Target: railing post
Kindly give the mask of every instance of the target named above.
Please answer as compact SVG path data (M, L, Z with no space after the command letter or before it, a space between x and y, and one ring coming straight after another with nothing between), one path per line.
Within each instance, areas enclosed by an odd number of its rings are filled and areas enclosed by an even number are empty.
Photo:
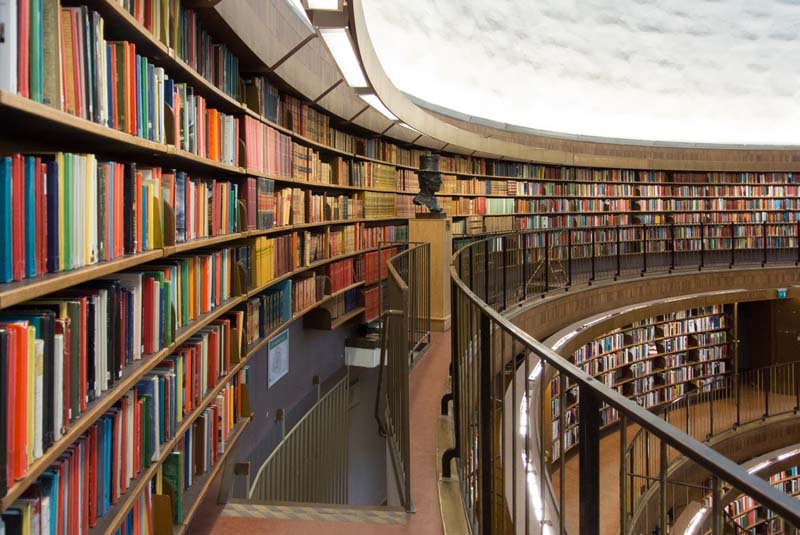
M595 280L596 274L596 243L595 230L594 226L590 229L591 235L591 276L589 280L589 284Z
M705 440L710 441L714 434L714 380L713 377L709 383L710 388L709 393L709 433Z
M568 247L568 275L567 288L572 287L572 278L573 274L572 269L572 233L571 229L567 229Z
M596 535L599 529L600 513L600 485L599 468L601 460L599 455L600 407L599 401L591 387L582 385L579 394L579 473L580 535Z
M705 254L705 225L701 221L700 226L700 262L697 270L701 270L704 266Z
M491 240L487 240L483 242L484 244L484 301L491 306L490 300L489 285L490 278L489 275L489 254L490 244Z
M719 477L712 476L712 535L723 535L722 524L722 507L721 500L722 500Z
M675 242L674 223L670 222L670 239L671 243L670 260L670 264L669 273L672 273L675 268Z
M641 226L642 234L642 256L643 266L641 276L644 276L647 271L647 227L644 225Z
M522 266L522 274L523 296L523 301L526 301L528 296L527 292L528 272L528 259L529 255L527 245L527 238L528 234L520 234L521 244L521 249L523 257Z
M763 268L767 263L767 254L768 246L767 239L768 241L767 234L767 223L765 220L762 224L762 246L763 250L762 265Z
M626 455L627 443L627 417L623 412L620 416L620 447L619 470L620 514L620 533L627 534L627 469Z
M763 381L764 389L764 413L763 417L766 419L769 415L769 377L765 376Z
M550 234L548 231L544 231L545 249L545 260L544 264L545 284L545 293L549 292L549 281L550 249L550 242L549 238Z
M507 258L507 250L506 237L501 238L502 250L502 283L503 305L504 310L508 307L507 294L507 267L508 263Z
M442 455L442 477L447 478L452 477L451 468L451 459L459 457L460 451L460 416L459 412L460 402L460 394L459 396L460 385L459 381L460 373L458 336L463 334L459 332L460 327L458 323L459 317L457 304L458 300L458 287L455 281L451 279L451 389L453 405L453 412L452 410L454 443L452 448L448 448ZM443 407L442 415L446 415L445 407Z
M792 377L794 378L795 400L795 405L794 412L797 413L800 409L800 377L798 377L798 372L796 363L792 363L792 372L793 370Z
M729 268L732 268L735 264L735 248L736 238L735 233L736 235L735 228L736 228L734 223L730 223L730 228L731 243L730 250L730 263Z
M659 495L659 523L660 533L666 535L668 532L667 512L668 508L667 495L667 472L668 468L667 457L667 445L664 440L660 440L660 448Z
M474 285L474 271L473 252L474 246L470 245L468 248L469 254L469 288L474 291L475 286Z
M619 225L617 225L616 240L616 273L613 280L617 280L621 274L621 229Z
M480 482L479 490L481 515L480 526L480 533L487 535L491 533L495 508L493 503L492 488L493 473L492 442L494 435L492 419L492 380L490 336L491 323L489 316L484 312L480 312L480 338L479 389L480 435L479 458Z

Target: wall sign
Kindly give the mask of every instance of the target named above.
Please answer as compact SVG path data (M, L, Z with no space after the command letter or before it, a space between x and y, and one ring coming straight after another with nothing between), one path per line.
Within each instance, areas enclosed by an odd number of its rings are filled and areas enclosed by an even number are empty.
M268 388L270 388L289 372L289 330L284 330L268 342Z

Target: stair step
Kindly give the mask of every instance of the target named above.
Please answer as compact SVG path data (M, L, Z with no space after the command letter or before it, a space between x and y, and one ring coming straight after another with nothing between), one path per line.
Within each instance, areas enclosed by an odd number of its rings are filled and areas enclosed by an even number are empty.
M270 518L289 520L302 520L381 524L405 524L407 515L404 509L399 507L325 504L285 502L260 502L244 500L232 500L223 508L222 515L257 519Z

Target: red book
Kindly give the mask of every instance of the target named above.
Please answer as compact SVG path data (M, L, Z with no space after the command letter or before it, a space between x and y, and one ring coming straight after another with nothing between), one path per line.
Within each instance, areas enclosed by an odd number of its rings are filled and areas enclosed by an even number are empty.
M81 63L80 59L83 53L79 39L80 31L79 29L81 24L79 7L67 9L71 19L72 47L73 69L73 75L75 99L75 113L80 117L85 117L86 113L84 109L83 94L83 80L81 74Z
M216 328L212 327L209 332L208 339L208 371L207 382L209 389L213 389L216 385L217 379L219 375L219 332Z
M29 57L30 25L30 4L28 0L17 1L18 9L18 44L17 48L18 58L18 71L17 75L18 85L18 91L21 96L29 98Z
M142 333L144 350L145 353L152 353L156 352L156 346L154 340L155 335L154 331L153 320L155 313L156 300L155 295L155 279L148 277L144 277L143 302L143 309L144 317Z
M128 478L127 456L125 452L128 440L133 437L128 437L126 421L127 421L128 405L128 398L124 395L120 400L120 406L121 408L119 418L121 430L121 440L119 444L121 462L120 467L121 493L126 492L130 482Z
M12 254L13 258L12 273L13 280L22 280L25 276L25 258L24 249L25 227L24 208L25 204L24 199L24 172L23 157L19 154L12 155Z
M130 43L128 48L129 52L127 67L128 67L128 81L125 93L128 106L128 116L130 119L128 122L130 135L136 135L138 129L137 104L135 83L136 77L136 48L134 43Z
M79 533L79 527L78 522L79 516L78 512L81 499L81 494L79 489L80 485L80 474L78 458L75 454L76 450L74 450L68 461L70 481L69 488L70 486L68 507L69 511L69 525L68 534Z
M115 230L114 244L115 252L115 257L120 257L124 256L124 237L123 222L124 206L122 193L124 185L124 164L114 164L114 177L115 183L114 187L115 195L115 208L114 212L115 220L114 226Z
M23 477L27 468L27 417L28 413L27 402L27 333L25 327L19 323L0 325L7 330L8 350L8 356L7 385L3 385L5 393L8 412L7 417L7 446L7 461L6 472L9 485L13 482ZM20 351L25 345L25 352Z

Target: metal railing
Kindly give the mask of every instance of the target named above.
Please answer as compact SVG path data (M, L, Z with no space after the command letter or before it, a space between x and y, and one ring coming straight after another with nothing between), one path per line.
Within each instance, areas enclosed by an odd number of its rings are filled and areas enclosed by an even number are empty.
M619 412L622 430L634 422L650 434L657 450L668 452L663 456L684 455L688 464L710 470L714 484L711 501L715 535L723 534L721 484L745 493L791 524L800 525L800 504L705 445L584 372L505 318L501 312L532 297L552 290L600 280L687 269L796 262L800 256L800 228L795 224L766 224L641 226L529 231L476 241L455 252L451 269L452 291L452 380L454 447L443 458L456 457L463 500L474 534L534 533L596 535L600 533L630 533L627 512L618 506L603 507L601 527L601 498L626 495L625 461L628 445L624 431L620 435L618 470L609 471L608 459L600 459L600 406L606 404ZM558 399L562 414L566 413L566 380L578 387L579 442L571 462L577 464L577 474L568 478L565 455L550 467L544 442L547 400L544 379L558 373L560 385ZM665 506L646 532L668 533L669 515ZM653 477L667 481L667 463L660 463ZM568 493L578 493L578 505L567 510L566 498Z
M662 407L657 413L662 419L695 439L707 442L720 434L747 424L786 414L796 414L800 409L800 362L792 362L716 377L701 388L677 399ZM660 481L657 477L661 461L656 442L646 429L639 429L628 443L625 462L628 494L620 497L621 506L635 531L637 525L646 524L646 517L653 512L646 509L646 498L658 492ZM668 510L679 510L698 497L704 487L702 477L682 481L668 476L667 485L677 488L684 487L685 492L669 492ZM666 459L668 465L678 458L672 450L673 456Z
M398 496L402 506L408 511L413 511L411 495L411 472L409 418L409 379L410 367L421 350L430 343L430 243L416 244L411 243L406 250L387 260L388 270L381 336L381 358L376 396L375 415L381 435L386 437Z
M349 396L349 375L345 374L297 423L283 438L280 443L261 466L248 493L248 499L254 501L272 501L335 504L346 504L348 500L348 438L350 401Z

